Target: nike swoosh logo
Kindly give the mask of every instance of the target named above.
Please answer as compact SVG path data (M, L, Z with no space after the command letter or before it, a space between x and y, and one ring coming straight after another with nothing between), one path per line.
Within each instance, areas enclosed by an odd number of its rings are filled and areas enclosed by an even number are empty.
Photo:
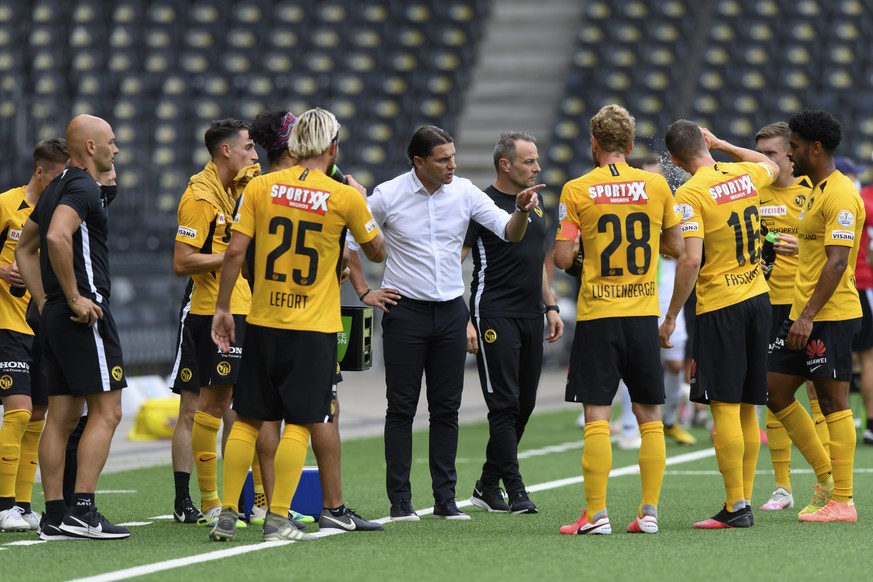
M483 494L483 492L474 487L474 492L477 496L481 497Z
M344 529L351 531L356 530L356 525L352 519L349 524L344 522L340 521L332 516L326 516L329 520L335 523Z
M17 457L13 457L11 458L7 457L2 457L2 461L5 462L16 462L20 459Z
M96 526L92 526L89 524L73 516L68 516L73 520L79 523L82 527L86 528L91 531L102 532L102 524L98 523Z
M819 368L821 367L821 364L810 369L810 372L814 372L815 371Z

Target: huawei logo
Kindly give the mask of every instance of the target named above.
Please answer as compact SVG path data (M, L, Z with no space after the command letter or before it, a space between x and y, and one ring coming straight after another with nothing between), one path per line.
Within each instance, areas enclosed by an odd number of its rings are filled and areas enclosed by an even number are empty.
M807 344L806 350L806 354L809 359L819 357L823 357L826 351L826 346L822 341L818 339L814 339Z

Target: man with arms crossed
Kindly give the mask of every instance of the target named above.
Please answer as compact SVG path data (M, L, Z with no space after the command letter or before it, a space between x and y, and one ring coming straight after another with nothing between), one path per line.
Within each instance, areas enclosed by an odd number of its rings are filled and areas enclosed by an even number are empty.
M789 157L793 164L795 176L808 176L814 187L799 220L799 267L796 275L794 296L790 316L784 323L770 353L768 383L769 390L768 405L812 468L817 478L813 499L799 514L800 521L819 522L856 522L857 514L853 499L853 461L857 437L848 398L852 366L852 343L860 328L862 313L857 290L854 284L854 268L865 217L864 205L853 182L835 169L833 155L842 138L841 124L830 114L820 110L808 110L790 117ZM827 424L830 439L829 454L824 449L809 415L794 397L797 387L807 379L812 380Z

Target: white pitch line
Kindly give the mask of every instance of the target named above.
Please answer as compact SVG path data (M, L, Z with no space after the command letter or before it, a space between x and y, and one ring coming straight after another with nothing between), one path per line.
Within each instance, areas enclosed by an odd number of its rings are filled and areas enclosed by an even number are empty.
M281 546L297 542L266 542L257 544L246 545L140 566L73 580L69 582L113 582L130 578L217 560ZM666 465L671 465L694 461L716 455L714 448L711 448L666 458ZM528 487L528 491L533 492L557 488L583 482L582 475L538 484ZM620 476L640 473L638 465L630 465L611 470L610 476ZM320 538L349 532L342 530L333 530L329 532L316 532L314 535ZM417 510L418 515L433 514L433 506L422 510ZM471 505L468 499L457 503L458 507L465 507ZM386 517L374 520L382 524L390 522L390 518Z

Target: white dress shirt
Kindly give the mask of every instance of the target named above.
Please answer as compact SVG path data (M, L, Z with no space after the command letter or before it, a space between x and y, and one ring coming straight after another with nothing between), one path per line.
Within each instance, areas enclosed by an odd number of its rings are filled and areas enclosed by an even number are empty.
M512 216L498 207L489 196L473 185L468 179L455 177L450 184L443 185L431 195L416 176L414 169L409 172L377 186L368 200L369 207L382 232L388 251L382 287L397 289L402 296L425 301L447 301L462 296L464 291L461 264L461 250L470 219L474 220L505 241L505 227Z

